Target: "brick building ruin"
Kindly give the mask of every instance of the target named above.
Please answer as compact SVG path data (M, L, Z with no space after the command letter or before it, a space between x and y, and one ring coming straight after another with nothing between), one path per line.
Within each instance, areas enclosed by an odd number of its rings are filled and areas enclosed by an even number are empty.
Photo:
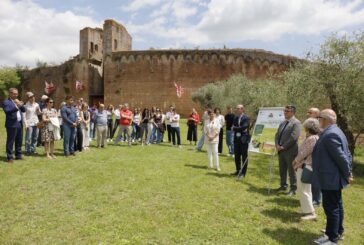
M199 107L191 100L191 93L205 84L219 80L226 79L234 74L245 74L248 78L253 79L265 77L269 74L276 74L288 69L295 58L261 50L239 49L199 50L154 50L132 51L132 38L124 26L113 20L105 20L103 29L86 27L80 31L80 54L58 66L37 68L23 72L23 92L32 91L39 97L45 93L45 81L54 85L55 89L50 95L58 105L64 100L65 95L72 95L78 98L82 97L91 104L101 102L116 105L127 102L133 107L147 107L156 106L166 111L170 105L175 105L180 113L185 116L189 113L193 107ZM183 88L183 93L181 97L177 97L175 83ZM82 86L76 86L77 80Z

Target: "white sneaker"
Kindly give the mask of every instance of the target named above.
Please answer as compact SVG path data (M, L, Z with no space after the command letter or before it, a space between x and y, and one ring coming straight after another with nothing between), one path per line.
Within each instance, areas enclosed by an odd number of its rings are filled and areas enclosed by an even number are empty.
M219 171L220 173L221 170L218 166L217 171Z
M328 242L329 241L330 242L328 238L328 236L324 235L313 241L315 244L323 244L324 242Z
M309 220L316 220L317 219L317 215L314 213L312 214L310 214L302 216L301 219L302 220L308 221Z

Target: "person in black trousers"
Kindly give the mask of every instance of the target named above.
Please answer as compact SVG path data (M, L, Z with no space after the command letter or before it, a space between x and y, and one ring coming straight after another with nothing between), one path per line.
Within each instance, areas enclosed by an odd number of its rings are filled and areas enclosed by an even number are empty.
M221 154L223 150L223 137L224 131L223 129L225 125L225 118L222 114L221 116L221 110L219 108L215 108L214 110L215 116L216 114L216 119L217 119L220 125L219 137L218 146L218 153Z
M83 100L81 98L78 102L78 104L76 107L77 118L76 135L74 143L74 147L75 151L77 151L82 152L83 148L83 134L80 121L80 113L82 113L80 105L81 105Z
M234 147L236 171L232 174L237 176L242 168L243 168L241 172L241 176L245 177L247 171L248 163L247 159L248 155L248 147L250 139L249 130L250 122L250 118L244 113L245 109L243 105L237 105L236 110L236 115L234 119L232 129L234 133ZM244 166L245 160L246 162Z

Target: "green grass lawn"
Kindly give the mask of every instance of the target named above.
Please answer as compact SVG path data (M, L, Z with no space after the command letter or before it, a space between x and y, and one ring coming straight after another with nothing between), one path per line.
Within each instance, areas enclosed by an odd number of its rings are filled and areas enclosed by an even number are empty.
M197 153L185 141L187 131L183 124L182 137L184 145L182 149L173 148L167 144L147 146L116 146L110 145L104 149L91 148L89 152L80 153L75 157L65 159L62 155L61 141L57 143L57 159L50 161L43 156L43 149L39 149L40 156L26 158L11 165L1 162L0 167L0 244L296 244L310 244L311 240L321 235L320 230L324 228L325 220L322 208L318 209L319 218L318 222L301 222L298 214L299 206L298 197L291 198L267 194L269 162L269 158L261 155L250 155L248 174L244 181L238 182L228 174L234 171L234 159L224 156L220 157L222 173L207 169L207 156L205 152ZM353 185L344 191L345 221L346 234L344 244L364 244L364 175L358 175ZM0 146L2 160L5 155L5 145L4 114L0 111ZM278 187L277 161L273 186ZM364 151L360 150L356 158L364 162ZM363 164L358 164L355 170L363 174Z

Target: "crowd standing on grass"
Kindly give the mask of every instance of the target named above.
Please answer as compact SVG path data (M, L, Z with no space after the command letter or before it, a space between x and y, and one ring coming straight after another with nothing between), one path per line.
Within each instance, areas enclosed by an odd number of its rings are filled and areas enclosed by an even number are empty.
M18 90L12 87L9 91L9 98L3 102L2 107L6 115L5 125L7 134L6 145L6 158L8 163L23 159L21 147L23 135L23 126L25 130L25 152L26 156L37 155L37 148L43 145L45 154L48 159L56 158L54 151L55 141L63 139L63 151L65 157L76 156L76 152L89 151L90 141L95 140L98 148L104 148L112 142L116 145L125 141L129 147L133 144L149 145L163 143L165 131L169 142L172 146L181 148L180 116L175 107L171 106L166 113L156 107L130 110L128 103L118 105L116 109L113 105L106 106L101 103L90 106L81 98L76 101L73 96L67 96L57 112L53 99L43 94L40 102L36 103L34 93L26 92L27 103L18 100ZM314 208L320 208L321 201L326 217L326 226L321 237L313 241L317 244L334 244L343 239L344 229L344 211L342 197L342 189L353 181L352 170L352 158L345 135L336 125L336 113L330 109L326 109L320 112L319 108L310 108L307 112L307 119L302 123L306 136L300 145L299 140L301 132L301 123L295 116L297 108L293 105L287 105L284 110L285 120L279 125L275 137L275 145L279 160L280 187L276 191L277 195L288 190L287 196L294 196L298 191L302 220L313 220L318 219ZM236 171L231 175L238 176L240 180L246 177L248 165L248 148L250 140L250 117L246 115L244 105L238 104L234 114L232 106L228 106L224 116L219 108L206 108L201 118L194 108L187 120L187 141L195 145L198 153L205 144L207 151L208 167L221 171L219 156L223 150L224 126L228 155L235 160ZM202 133L197 144L198 132ZM289 187L287 183L287 173L289 177Z

